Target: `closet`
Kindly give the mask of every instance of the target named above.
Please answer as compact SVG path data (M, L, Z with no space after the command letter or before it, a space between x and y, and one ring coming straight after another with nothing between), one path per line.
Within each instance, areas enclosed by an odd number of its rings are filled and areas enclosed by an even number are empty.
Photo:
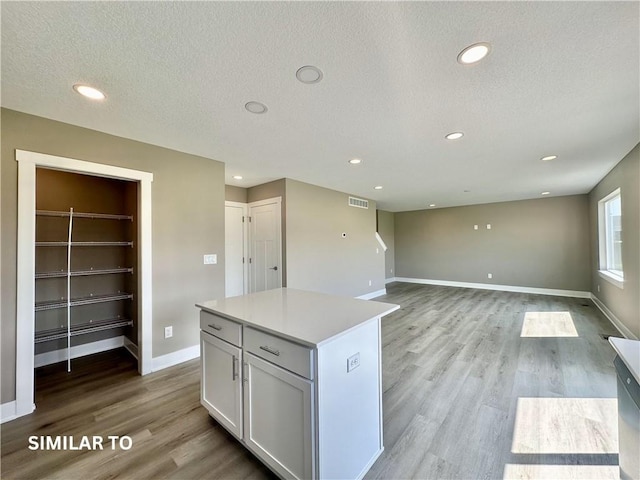
M137 200L137 183L94 176L37 168L36 173L35 258L35 367L66 360L67 371L72 370L75 357L125 345L136 347L138 330L137 251L135 244L138 229Z

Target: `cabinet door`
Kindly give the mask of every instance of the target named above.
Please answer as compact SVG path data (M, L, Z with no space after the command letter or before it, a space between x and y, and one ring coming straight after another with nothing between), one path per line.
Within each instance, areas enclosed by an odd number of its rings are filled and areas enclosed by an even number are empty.
M315 463L313 399L313 383L305 379L261 359L249 353L245 353L244 374L245 387L244 392L244 441L250 449L281 476L285 478L308 479L316 478Z
M237 437L242 439L242 383L240 377L241 349L232 345L209 334L201 331L201 403L215 419Z

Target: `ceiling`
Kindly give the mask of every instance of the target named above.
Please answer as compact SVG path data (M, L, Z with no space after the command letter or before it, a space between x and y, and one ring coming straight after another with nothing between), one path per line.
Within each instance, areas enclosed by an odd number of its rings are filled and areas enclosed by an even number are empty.
M640 2L10 2L2 1L2 81L1 106L225 162L227 184L247 187L285 177L377 200L379 209L401 211L533 198L546 191L555 196L586 193L640 141ZM462 49L476 42L490 42L491 54L476 65L461 65L455 60ZM303 65L314 65L323 71L323 81L313 85L298 82L295 73ZM103 102L89 101L71 90L75 83L91 84L108 95ZM264 102L269 111L258 116L243 108L250 101ZM445 140L444 135L458 130L465 133L459 141ZM558 155L555 161L540 161L545 155ZM358 167L347 163L352 158L363 159Z

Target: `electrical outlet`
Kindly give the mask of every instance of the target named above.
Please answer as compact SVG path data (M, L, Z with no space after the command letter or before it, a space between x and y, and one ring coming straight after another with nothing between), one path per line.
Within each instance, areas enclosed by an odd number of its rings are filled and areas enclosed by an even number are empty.
M488 275L487 273L488 279L492 279L492 273L488 273Z
M487 224L486 226L487 230L490 230L492 228L491 225L492 224Z
M475 225L474 226L474 230L478 230L478 228L479 228L477 224Z
M353 355L347 359L347 372L349 372L355 369L360 366L360 354L358 351L357 353Z
M217 254L205 254L204 257L204 264L217 264Z
M170 338L173 336L172 326L167 326L169 327L165 327L164 331L164 335L165 339Z
M369 280L368 283L369 286L372 286L372 280Z
M597 285L597 291L600 292L600 285Z

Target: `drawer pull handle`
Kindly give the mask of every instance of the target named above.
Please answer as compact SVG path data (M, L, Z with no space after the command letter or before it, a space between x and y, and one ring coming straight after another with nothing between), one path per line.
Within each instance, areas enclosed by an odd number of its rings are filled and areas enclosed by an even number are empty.
M261 346L259 347L262 351L263 350L276 356L280 356L280 352L267 346Z
M214 324L208 324L209 327L213 329L218 331L222 330L222 327L219 326Z

